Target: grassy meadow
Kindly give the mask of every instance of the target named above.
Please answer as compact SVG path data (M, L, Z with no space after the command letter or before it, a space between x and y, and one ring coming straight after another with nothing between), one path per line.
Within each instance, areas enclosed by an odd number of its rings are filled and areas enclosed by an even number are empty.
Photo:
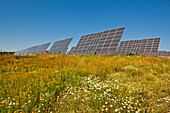
M152 113L159 112L161 113L170 112L170 57L162 57L139 55L73 55L54 54L22 55L13 56L14 55L5 54L0 56L0 112L3 113L12 112L16 113L23 112L23 113L30 112L38 112L53 113L58 112L63 113L68 112L73 113L77 112L86 113L108 113L106 112L112 113L116 112L120 113L127 112L133 113L154 112Z

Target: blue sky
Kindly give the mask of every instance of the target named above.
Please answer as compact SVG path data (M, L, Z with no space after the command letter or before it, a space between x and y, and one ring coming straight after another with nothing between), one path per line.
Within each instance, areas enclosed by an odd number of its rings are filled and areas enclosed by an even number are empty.
M81 36L86 34L98 32L111 29L125 26L126 28L121 40L131 40L147 38L154 38L161 37L161 41L160 43L159 50L165 50L170 51L170 0L0 0L0 50L10 51L14 51L24 49L32 46L55 41L73 37L73 39L69 47L75 46L78 42Z

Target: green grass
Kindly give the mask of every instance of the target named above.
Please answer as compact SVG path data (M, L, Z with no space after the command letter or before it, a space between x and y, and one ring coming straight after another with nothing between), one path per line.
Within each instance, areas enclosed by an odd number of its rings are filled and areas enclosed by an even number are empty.
M7 55L1 55L0 58L0 112L122 112L160 112L169 112L170 98L170 57L161 57L138 55L78 55L48 54L46 55L40 54L38 55L25 55L21 56Z

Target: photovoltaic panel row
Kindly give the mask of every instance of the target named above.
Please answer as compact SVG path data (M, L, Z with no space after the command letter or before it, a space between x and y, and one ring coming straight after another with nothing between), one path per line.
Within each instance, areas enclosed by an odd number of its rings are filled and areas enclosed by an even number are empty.
M151 55L156 56L170 56L170 51L160 51L156 52L152 52Z
M35 46L31 47L31 48L28 53L29 54L35 54L36 50L41 46L37 45L39 46Z
M73 54L75 49L75 47L72 47L70 51L69 50L68 54Z
M19 55L20 51L17 51L13 54L15 55Z
M25 50L26 49L20 51L20 55L23 55Z
M157 51L162 53L159 54L163 54L165 56L170 56L170 51Z
M170 56L170 51L159 51L155 52L149 52L143 53L143 55L147 55L158 56Z
M68 47L70 43L73 38L68 38L68 39L57 41L54 43L49 51L49 53L60 53L65 54L67 52L68 48Z
M50 41L49 43L47 43L40 45L38 49L37 49L35 53L38 53L36 54L40 53L45 52L51 43Z
M23 55L24 54L24 50L21 50L20 53L20 55Z
M23 54L29 54L30 50L31 52L32 47L26 49L24 49L22 53Z
M101 53L102 55L103 53L107 54L111 52L115 52L119 43L125 28L126 27L122 27L122 28L113 29L97 33L90 34L82 36L79 41L77 45L74 49L74 53L87 54Z
M157 55L162 56L170 56L170 51L158 51L159 54Z
M28 54L32 54L32 51L34 50L31 50L35 48L31 47L26 49L25 49L15 52L15 55L21 55Z
M40 53L46 51L46 50L50 44L51 43L47 43L45 44L39 45L30 47L22 50L20 50L14 53L16 55L20 55L29 54L33 54Z
M160 41L160 38L148 38L150 39L135 40L125 41L121 41L121 42L117 50L117 54L130 54L130 53L134 54L138 53L142 54L146 53L157 52L158 50L159 45Z

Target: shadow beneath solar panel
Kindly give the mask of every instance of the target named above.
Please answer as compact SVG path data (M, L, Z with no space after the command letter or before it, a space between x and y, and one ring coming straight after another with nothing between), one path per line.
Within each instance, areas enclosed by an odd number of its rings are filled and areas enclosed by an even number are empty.
M126 55L131 56L140 56L141 54L136 53L136 54L131 53Z
M131 54L127 54L130 56L137 55L135 54L129 53Z

